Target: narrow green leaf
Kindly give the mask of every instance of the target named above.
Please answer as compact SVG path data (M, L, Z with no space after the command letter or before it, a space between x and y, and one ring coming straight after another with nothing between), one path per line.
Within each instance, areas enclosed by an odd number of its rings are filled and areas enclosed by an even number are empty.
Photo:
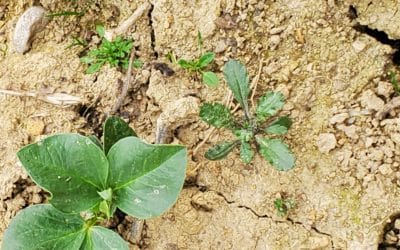
M92 74L100 70L100 69L103 65L105 63L96 63L92 64L87 68L86 73L87 74Z
M213 61L215 57L215 54L212 52L206 52L205 54L201 56L196 65L199 69L201 69L205 67Z
M118 234L111 230L98 226L92 226L88 231L84 242L80 249L81 250L130 250L127 244Z
M240 153L240 158L243 162L247 164L250 163L253 158L254 154L253 150L251 149L251 145L247 142L243 141L241 142Z
M88 138L77 134L61 134L59 135L51 136L40 142L26 146L17 153L19 159L24 167L35 182L40 186L52 194L50 201L51 204L63 212L76 213L87 210L94 206L102 200L97 192L105 189L108 172L108 164L107 159L101 149Z
M202 120L213 126L217 128L226 127L226 128L230 128L234 125L233 117L229 109L223 105L219 103L205 103L201 106L199 115Z
M105 28L104 26L99 24L100 25L96 25L96 31L100 37L104 37L105 33Z
M178 64L181 68L186 69L192 69L193 67L193 65L187 61L183 59L179 59L181 60L178 60Z
M229 60L225 65L223 70L225 78L235 98L239 103L243 109L245 113L247 118L249 118L248 98L250 90L249 85L249 80L247 72L245 67L238 61L234 60Z
M104 130L104 151L107 156L108 153L110 148L117 142L121 139L131 136L138 136L135 132L125 121L120 118L115 116L110 116L106 121L105 120L103 132Z
M80 60L82 63L89 64L93 62L95 60L91 57L86 56L81 58L80 59Z
M255 137L260 147L260 152L263 157L274 166L275 166L277 170L284 171L291 170L294 166L295 160L294 156L287 145L278 139L271 139L259 137Z
M111 216L109 202L105 201L107 200L102 200L104 201L100 202L99 207L99 211L103 214L108 218L112 217Z
M217 87L219 84L219 80L217 76L214 72L206 71L208 72L203 72L202 75L203 81L207 86L212 87Z
M105 200L108 201L112 201L112 189L110 188L107 189L100 192L97 193Z
M31 206L17 213L16 217L14 217L4 235L1 249L8 250L13 250L28 249L32 250L53 249L80 249L85 237L84 222L80 216L76 214L66 214L59 211L49 204L44 205L37 205Z
M278 92L272 92L270 91L260 98L256 111L257 118L259 121L263 121L267 118L273 115L274 115L283 107L284 103L284 97L282 93Z
M205 157L210 160L219 160L225 157L226 156L238 145L239 141L238 140L236 141L226 141L218 144L211 148L205 153Z
M128 214L138 218L145 219L160 215L162 213L175 203L184 183L187 160L186 157L187 152L183 146L173 145L154 145L148 144L135 137L126 137L115 144L110 150L108 154L108 158L110 166L110 172L108 180L108 184L114 189L115 204L123 211Z
M201 50L201 49L203 45L203 39L200 31L198 31L197 38L198 46L200 50Z
M286 116L284 116L279 118L273 122L267 127L265 131L268 133L273 134L282 135L287 133L292 124L292 120L288 117Z

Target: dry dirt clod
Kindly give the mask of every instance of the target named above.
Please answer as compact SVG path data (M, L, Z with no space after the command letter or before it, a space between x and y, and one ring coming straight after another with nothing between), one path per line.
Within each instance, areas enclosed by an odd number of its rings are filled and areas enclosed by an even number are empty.
M320 134L316 142L316 144L318 148L321 153L327 153L336 147L337 141L334 134L330 133L323 133L321 134Z
M46 10L41 7L37 6L33 6L25 11L22 15L18 20L14 31L13 38L13 45L15 49L18 53L24 53L30 49L32 40L35 34L43 30L49 21L49 18L45 17Z
M384 101L377 96L375 94L372 90L368 90L364 92L363 93L361 97L361 104L362 106L367 108L368 109L377 111L381 110L384 106Z

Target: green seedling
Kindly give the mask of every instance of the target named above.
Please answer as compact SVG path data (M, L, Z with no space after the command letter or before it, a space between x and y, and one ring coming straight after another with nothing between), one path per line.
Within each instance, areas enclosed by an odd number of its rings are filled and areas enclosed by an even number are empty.
M284 217L288 214L289 210L293 209L295 206L295 201L290 199L286 199L278 198L274 200L274 206L279 216Z
M183 146L175 145L154 145L148 144L136 137L136 133L122 120L116 117L111 117L104 123L104 134L102 142L94 136L88 137L77 134L62 134L51 136L40 142L26 146L19 151L17 155L23 166L35 183L51 194L50 204L33 205L19 212L5 232L1 249L11 250L16 249L129 249L127 244L117 233L99 225L113 216L117 208L129 215L142 219L147 219L160 215L175 203L184 183L186 166L186 150Z
M73 37L72 40L71 44L66 47L66 49L69 49L73 47L79 46L84 47L88 46L87 42L83 39L77 37Z
M96 30L100 37L102 37L102 42L99 48L93 49L88 52L87 56L81 57L81 62L90 65L86 71L87 74L91 74L99 71L101 67L107 63L109 63L111 67L121 67L125 69L129 68L129 59L132 47L133 47L133 41L128 39L124 39L118 36L114 41L109 41L104 38L105 30L103 26L97 24ZM143 63L139 59L135 59L133 63L133 67L138 68L142 67Z
M396 73L392 71L389 76L390 76L390 81L397 95L400 95L400 88L397 77Z
M202 75L202 80L207 86L211 87L215 87L219 85L219 80L217 76L214 72L210 71L206 71L206 68L214 61L215 57L215 53L211 52L205 52L203 55L202 50L203 42L202 37L200 32L198 32L198 45L200 53L200 58L192 60L178 59L177 64L182 68L189 71L199 73ZM176 61L175 57L170 54L166 56L168 56L172 62Z
M219 103L207 103L203 104L200 110L200 119L217 128L226 128L232 131L237 140L222 142L213 147L206 152L205 157L211 160L218 160L223 158L235 148L240 146L240 159L247 164L252 161L254 154L254 144L261 155L269 162L279 170L284 171L294 168L295 158L287 145L277 138L266 138L259 135L266 133L275 136L283 135L287 133L292 124L291 118L284 116L275 119L273 118L284 105L284 96L279 92L268 92L260 98L254 114L250 113L248 102L249 92L250 94L249 78L245 67L239 61L231 60L224 65L224 75L229 87L232 92L234 97L241 107L244 112L244 118L240 119L235 119L229 108Z

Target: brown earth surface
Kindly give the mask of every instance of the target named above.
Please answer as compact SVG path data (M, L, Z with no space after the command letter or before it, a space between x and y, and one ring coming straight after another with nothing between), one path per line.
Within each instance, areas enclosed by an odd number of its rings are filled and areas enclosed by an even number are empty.
M125 36L134 38L137 54L145 63L129 93L120 112L141 137L153 144L161 123L169 128L167 142L185 144L190 151L186 184L176 204L160 218L146 220L138 244L131 234L133 219L127 216L116 228L133 248L156 249L377 249L389 224L400 211L399 195L400 177L400 103L389 81L388 72L397 70L392 60L398 46L382 38L399 39L398 5L390 1L278 0L274 1L210 0L199 1L171 0L153 0L151 10L140 18ZM23 55L15 52L12 45L12 34L18 18L28 7L39 4L51 13L68 9L74 4L67 1L0 0L0 51L0 89L20 92L33 91L40 93L65 93L82 98L82 104L69 106L49 104L35 97L19 97L0 94L0 237L18 211L29 205L44 202L47 195L32 183L17 161L16 154L19 148L49 135L63 132L98 133L104 114L110 111L120 93L124 74L116 69L105 67L95 75L84 75L86 66L79 62L80 47L66 49L74 36L88 36L93 47L97 39L91 32L96 22L102 22L109 28L115 27L145 1L112 0L92 1L83 17L54 17L44 30L36 35L31 50ZM171 51L179 58L193 58L198 56L196 37L199 30L203 36L205 49L217 53L214 69L220 77L223 64L230 58L238 59L246 65L252 79L260 72L256 98L269 90L279 90L288 98L282 113L288 115L295 121L285 140L297 155L296 168L287 172L279 172L259 157L248 165L241 163L237 151L222 161L210 162L202 156L213 143L233 136L223 130L215 131L207 142L193 155L193 151L212 129L198 118L198 107L205 101L223 101L229 93L225 82L215 89L208 88L194 75L172 66L176 73L169 77L153 67L154 61L167 63L166 55ZM296 208L283 218L276 214L273 201L284 194L296 200Z

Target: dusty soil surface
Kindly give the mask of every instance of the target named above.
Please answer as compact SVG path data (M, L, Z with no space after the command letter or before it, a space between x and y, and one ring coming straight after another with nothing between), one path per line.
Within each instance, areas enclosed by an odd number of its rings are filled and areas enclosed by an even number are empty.
M126 35L135 39L137 54L145 63L120 112L142 138L154 143L157 127L161 122L168 125L168 142L185 144L190 151L186 185L176 205L162 217L146 221L138 243L130 233L134 219L122 216L115 227L131 244L132 248L159 249L376 249L386 236L398 233L394 217L400 210L399 196L400 174L400 101L389 82L387 73L397 69L392 60L398 46L395 39L399 39L398 6L391 1L333 1L306 0L246 1L222 0L186 1L152 0L152 7ZM24 0L12 1L0 0L0 50L0 89L46 93L65 93L82 98L82 104L70 106L53 105L31 97L18 97L0 94L0 237L17 211L31 204L45 202L46 194L31 182L14 156L20 147L49 135L62 132L99 133L101 120L114 104L121 90L124 73L107 67L94 75L84 75L85 66L78 60L83 48L66 49L74 36L87 36L91 45L97 41L90 33L95 23L102 22L110 29L129 16L143 1L108 0L91 3L83 17L61 17L52 19L44 31L37 34L30 51L21 56L12 49L12 32L18 18L34 1ZM280 90L288 98L282 114L288 114L295 122L285 140L297 155L296 168L287 172L278 172L258 156L250 165L241 164L237 151L223 161L211 162L202 157L206 149L216 142L232 136L224 130L214 132L208 142L193 155L193 151L212 129L199 120L197 113L201 103L207 101L223 101L228 91L225 83L216 89L207 88L195 76L170 65L175 71L174 76L166 76L152 66L155 61L167 63L166 55L171 51L179 58L192 58L198 55L196 36L199 30L204 36L205 49L218 53L214 69L220 77L223 64L230 58L240 59L248 68L252 78L261 68L256 97L268 90ZM283 218L275 213L273 201L282 194L296 200L296 208ZM41 0L37 2L51 13L71 8L71 2Z

